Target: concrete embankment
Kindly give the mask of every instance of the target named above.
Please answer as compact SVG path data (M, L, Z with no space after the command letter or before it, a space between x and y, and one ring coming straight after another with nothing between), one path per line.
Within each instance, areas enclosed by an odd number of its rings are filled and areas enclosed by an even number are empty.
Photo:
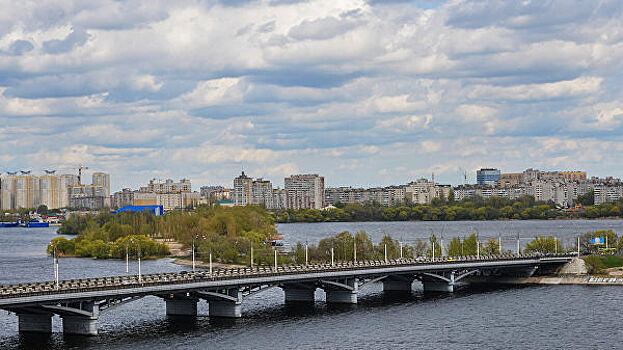
M538 277L516 278L504 278L495 280L495 284L516 285L618 285L623 286L623 278L617 277L582 276L536 276Z

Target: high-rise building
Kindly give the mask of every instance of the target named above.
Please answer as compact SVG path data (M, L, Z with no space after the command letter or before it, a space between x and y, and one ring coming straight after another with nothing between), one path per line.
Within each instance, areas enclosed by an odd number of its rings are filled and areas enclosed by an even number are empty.
M500 170L491 168L483 168L477 171L477 184L483 186L483 185L494 186L501 176Z
M105 192L106 196L110 196L110 175L106 173L100 172L96 172L92 174L92 184L95 185L99 185L104 187Z
M237 177L233 180L233 201L235 206L245 206L250 203L251 194L251 190L253 179L249 177L242 171L241 175Z
M323 209L325 201L324 178L316 174L301 174L299 175L292 175L284 179L286 194L286 207L289 209Z
M270 181L259 178L254 180L243 172L242 172L240 176L236 177L233 182L234 187L233 192L233 205L238 206L245 206L249 204L262 205L269 209L274 209L273 201L274 203L272 183Z
M78 185L68 187L69 195L69 206L75 208L98 209L105 208L107 203L106 202L107 196L106 195L104 186L98 185Z

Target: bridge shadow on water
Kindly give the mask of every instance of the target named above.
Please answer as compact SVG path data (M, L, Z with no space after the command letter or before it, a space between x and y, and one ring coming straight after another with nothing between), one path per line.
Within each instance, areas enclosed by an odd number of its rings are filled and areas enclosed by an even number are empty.
M101 349L126 348L147 349L160 344L159 339L167 339L167 343L197 338L225 336L229 330L241 331L248 327L257 328L277 326L286 323L295 323L301 320L335 316L347 313L355 314L369 312L379 309L390 309L398 305L416 306L420 304L440 302L447 299L459 299L482 293L496 293L517 287L486 286L488 287L473 287L458 290L453 293L424 293L417 289L411 292L383 292L378 290L360 294L357 304L327 304L323 301L296 303L282 303L250 308L243 311L243 317L238 319L208 317L202 313L197 317L181 317L163 316L155 320L147 321L133 320L128 323L118 322L103 322L100 328L100 335L93 337L71 336L60 333L44 336L33 334L23 334L17 335L6 342L0 340L0 348L28 350L86 349L90 348Z

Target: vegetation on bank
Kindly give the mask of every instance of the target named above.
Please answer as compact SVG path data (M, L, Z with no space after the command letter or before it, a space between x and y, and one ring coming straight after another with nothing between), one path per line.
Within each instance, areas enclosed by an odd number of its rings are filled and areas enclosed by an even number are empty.
M58 232L62 234L76 234L76 237L65 241L61 238L55 239L48 248L49 253L53 248L53 244L57 244L57 252L64 255L104 258L124 258L126 246L130 246L131 256L135 259L140 241L141 256L150 256L157 257L167 255L168 251L162 245L155 242L155 238L172 239L182 243L189 247L195 242L197 258L207 260L211 250L215 261L226 263L240 263L248 261L246 257L250 252L250 247L254 246L254 254L257 262L272 262L272 250L270 246L270 240L276 233L273 217L265 210L257 206L238 207L200 206L191 211L168 213L158 217L144 213L122 213L116 214L104 213L94 216L73 215L63 223Z
M423 205L408 203L394 207L388 207L375 203L369 205L336 203L335 208L320 210L316 209L280 210L274 212L275 220L281 223L306 222L332 222L365 221L443 221L478 220L515 219L521 220L530 219L581 218L622 217L623 201L586 206L583 211L571 212L564 212L558 209L553 202L538 202L531 196L523 196L516 200L499 197L491 197L486 199L476 198L455 201L451 198L447 199L434 199L430 205ZM581 201L592 203L589 199Z

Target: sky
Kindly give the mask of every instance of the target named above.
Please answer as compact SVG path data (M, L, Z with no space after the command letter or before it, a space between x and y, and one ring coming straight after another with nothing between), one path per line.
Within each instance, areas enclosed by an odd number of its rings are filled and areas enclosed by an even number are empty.
M439 183L460 184L465 170L471 183L479 167L494 167L510 173L532 167L547 170L584 169L591 176L623 176L623 0L542 0L534 1L482 0L416 1L380 0L154 0L134 1L4 0L0 14L0 172L51 169L67 172L79 164L111 173L112 189L143 186L149 179L190 178L194 188L204 185L230 185L242 169L251 177L263 177L282 187L284 176L299 173L323 174L327 186L369 187L402 184L434 174Z

